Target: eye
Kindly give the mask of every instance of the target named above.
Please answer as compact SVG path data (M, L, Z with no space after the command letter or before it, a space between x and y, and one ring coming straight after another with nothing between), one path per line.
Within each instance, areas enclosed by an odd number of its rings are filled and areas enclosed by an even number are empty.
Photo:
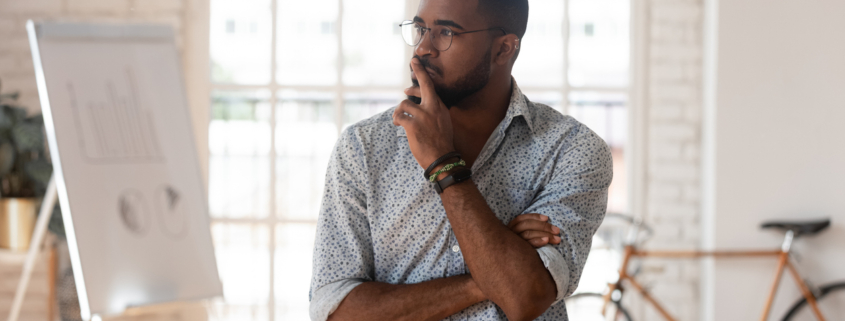
M451 29L447 28L442 28L440 32L440 35L443 36L452 36L453 34Z

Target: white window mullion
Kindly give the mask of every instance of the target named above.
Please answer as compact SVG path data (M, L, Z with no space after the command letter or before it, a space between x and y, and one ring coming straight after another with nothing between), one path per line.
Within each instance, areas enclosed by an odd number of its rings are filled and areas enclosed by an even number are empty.
M266 224L269 225L269 274L269 294L268 321L275 321L275 277L276 219L276 154L276 124L277 92L278 92L276 76L277 70L276 52L277 48L277 0L271 0L271 50L270 113L270 173L269 177L270 181L269 190L270 190L269 205L270 212L268 216L269 220Z
M337 67L336 72L337 76L334 102L336 113L336 125L339 136L343 125L344 106L343 71L344 67L343 44L343 0L338 0L338 12L336 28L337 32Z
M562 97L561 106L563 114L568 115L569 113L569 90L570 92L568 75L569 65L569 51L570 45L569 41L570 29L570 19L569 15L570 11L569 6L569 0L563 0L563 10L562 35L563 39L562 64L563 80L561 90Z

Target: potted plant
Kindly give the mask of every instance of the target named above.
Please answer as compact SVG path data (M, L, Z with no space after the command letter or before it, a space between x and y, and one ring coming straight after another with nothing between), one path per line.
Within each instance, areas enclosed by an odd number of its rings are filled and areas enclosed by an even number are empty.
M45 194L47 185L52 174L52 168L45 144L43 119L41 115L28 116L26 109L17 104L19 92L2 94L2 86L0 86L0 247L9 248L16 250L27 250L35 220L36 212L40 200ZM56 234L63 235L64 230L60 222L59 207L55 206L50 228Z

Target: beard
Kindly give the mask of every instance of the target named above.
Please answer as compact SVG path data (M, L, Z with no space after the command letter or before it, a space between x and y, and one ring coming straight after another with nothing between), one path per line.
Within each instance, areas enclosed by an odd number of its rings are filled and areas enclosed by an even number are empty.
M491 68L490 66L491 50L487 50L487 52L482 60L471 70L466 74L461 77L451 86L439 86L435 85L435 91L441 100L448 109L458 104L466 98L474 94L485 87L489 81ZM422 57L418 57L424 67L429 67L439 72L439 70L430 65L427 59L423 59ZM408 96L409 99L418 105L421 101L421 97ZM412 82L415 87L419 87L419 83L416 79L412 79Z

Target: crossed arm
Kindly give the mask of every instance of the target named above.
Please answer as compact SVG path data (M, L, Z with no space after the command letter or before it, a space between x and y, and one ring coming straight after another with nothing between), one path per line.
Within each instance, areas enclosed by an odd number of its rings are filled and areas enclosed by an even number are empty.
M468 183L451 186L442 196L451 223L472 275L462 275L413 284L391 284L376 282L365 282L354 288L341 303L337 310L329 316L329 320L441 320L479 302L489 299L498 304L512 320L533 319L543 313L555 299L555 286L533 247L560 243L559 229L548 223L548 217L538 214L522 214L505 226L494 216L473 184ZM453 220L449 213L471 207L479 211L474 216L462 211L462 216L480 217L481 221L474 227L466 228L465 224L471 224L471 219ZM485 233L490 228L503 235L506 242L496 241L497 235L491 233L486 237L476 237L475 241L464 241L473 238L472 233ZM476 202L458 193L473 193L481 200ZM527 268L512 263L521 263L539 271L525 272ZM504 257L519 251L515 257ZM482 287L478 282L486 282ZM471 261L471 257L480 259Z

